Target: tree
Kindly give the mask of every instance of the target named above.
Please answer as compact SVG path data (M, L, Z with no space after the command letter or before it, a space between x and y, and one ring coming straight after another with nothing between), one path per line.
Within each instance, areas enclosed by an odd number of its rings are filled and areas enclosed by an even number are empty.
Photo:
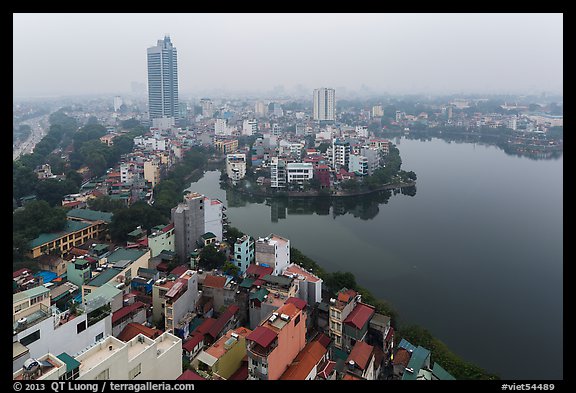
M31 194L35 188L38 181L37 175L27 166L22 165L21 161L13 162L13 197L17 200L24 196Z
M70 194L78 193L79 189L78 185L74 181L66 179L67 180L53 179L44 179L46 180L39 181L36 188L36 193L38 198L47 202L52 206L60 206L64 196Z
M93 210L105 212L115 212L126 208L124 204L121 200L112 200L109 196L105 195L92 199L88 199L88 207Z
M322 153L324 154L330 146L330 144L326 142L321 142L318 147L317 149Z
M230 261L226 261L223 266L222 269L225 273L231 275L235 277L238 276L240 269L238 266L231 262Z
M309 181L309 185L311 189L316 190L320 190L321 186L321 183L318 177L314 177Z
M137 226L141 226L143 229L148 230L155 226L167 223L168 220L158 211L147 204L146 202L138 201L128 208L116 211L109 226L110 235L114 241L126 241L128 233L135 229Z
M226 261L226 256L222 253L217 250L214 244L209 244L203 248L200 252L199 266L204 269L209 270L222 267Z
M226 235L225 236L228 243L232 245L236 243L237 239L242 237L243 235L244 237L244 233L238 229L234 227L229 226L227 229Z
M46 233L58 231L64 229L66 222L66 213L64 209L60 207L53 208L44 200L28 202L23 209L16 211L13 215L13 233L21 234L29 239L33 239L42 233Z
M334 293L338 292L342 288L354 289L358 288L355 277L351 272L345 272L337 271L330 274L327 278L325 282L330 291Z

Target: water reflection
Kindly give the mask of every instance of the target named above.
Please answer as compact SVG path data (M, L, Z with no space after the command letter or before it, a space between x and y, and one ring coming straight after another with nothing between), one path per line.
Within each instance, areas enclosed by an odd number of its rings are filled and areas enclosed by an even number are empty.
M542 160L557 159L562 157L563 151L562 141L554 141L548 140L545 134L535 134L528 137L525 135L500 135L502 136L465 133L455 133L443 131L430 131L426 132L412 132L402 138L423 141L430 141L434 138L441 139L448 143L471 143L490 146L495 146L503 150L506 154L511 156L526 157L535 160ZM395 137L396 145L400 144L400 137Z
M264 204L270 207L270 216L272 222L278 222L279 220L286 219L288 215L309 215L313 214L325 216L331 215L334 219L338 216L350 214L354 217L364 220L370 220L377 216L379 212L379 205L386 204L391 197L398 194L410 196L416 196L416 186L412 186L399 189L379 191L371 194L358 196L337 198L327 197L298 198L278 197L274 198L245 194L233 189L226 189L226 196L228 207L244 207L248 204Z

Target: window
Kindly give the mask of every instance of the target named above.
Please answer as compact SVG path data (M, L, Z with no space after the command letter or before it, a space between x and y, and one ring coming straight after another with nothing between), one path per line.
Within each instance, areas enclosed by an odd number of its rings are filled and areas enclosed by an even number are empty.
M133 379L137 377L137 376L141 374L141 363L138 364L138 365L129 372L128 379L132 380Z
M294 326L298 325L298 324L300 321L300 315L296 315L298 316L294 319Z
M77 334L78 334L85 330L86 328L86 321L84 321L78 324L77 325Z
M40 338L40 330L38 330L34 332L21 339L20 342L22 345L26 346L36 341Z
M100 373L96 378L96 380L108 380L109 378L109 369L106 369Z
M103 331L102 333L98 334L95 338L95 342L97 342L103 339L104 335Z

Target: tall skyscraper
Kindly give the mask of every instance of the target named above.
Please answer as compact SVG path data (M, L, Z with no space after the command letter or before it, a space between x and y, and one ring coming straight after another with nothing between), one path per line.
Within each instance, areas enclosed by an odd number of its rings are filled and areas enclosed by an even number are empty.
M169 36L165 36L163 40L158 40L157 45L147 49L148 69L148 83L149 111L150 121L156 118L169 117L174 118L174 121L177 125L179 118L178 83L177 60L177 51L171 42Z
M313 119L323 121L335 121L335 90L331 88L320 88L314 90L313 99Z

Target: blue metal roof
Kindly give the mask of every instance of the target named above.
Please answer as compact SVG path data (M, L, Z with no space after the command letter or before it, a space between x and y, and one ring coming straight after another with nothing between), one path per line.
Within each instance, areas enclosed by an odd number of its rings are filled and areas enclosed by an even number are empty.
M410 352L416 350L416 346L412 345L411 343L404 339L402 339L399 344L398 347L399 348L403 348Z
M43 283L48 283L52 281L57 278L57 274L53 272L49 271L41 271L35 274L36 277L42 277L43 279Z

